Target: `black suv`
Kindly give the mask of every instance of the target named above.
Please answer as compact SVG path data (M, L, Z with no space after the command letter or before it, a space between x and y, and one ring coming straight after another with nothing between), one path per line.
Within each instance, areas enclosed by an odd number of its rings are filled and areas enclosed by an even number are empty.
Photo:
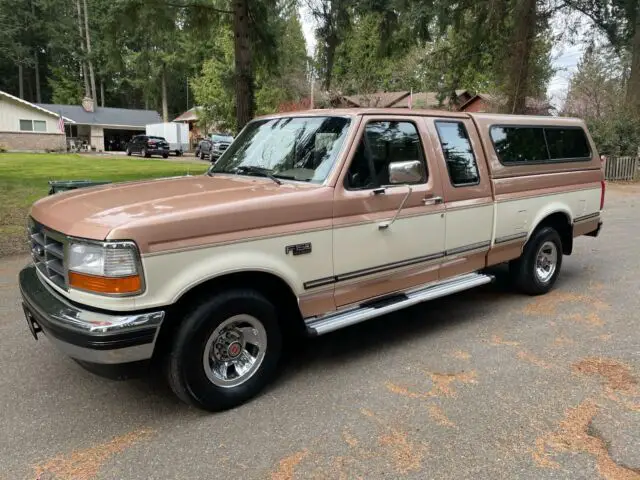
M207 139L201 140L198 144L195 152L196 156L203 160L208 157L211 162L215 162L229 146L233 142L233 138L231 135L221 134L213 134Z
M149 157L153 155L160 155L164 158L168 158L169 154L169 143L162 137L142 135L138 135L133 137L127 146L126 152L129 156L135 153L145 157Z

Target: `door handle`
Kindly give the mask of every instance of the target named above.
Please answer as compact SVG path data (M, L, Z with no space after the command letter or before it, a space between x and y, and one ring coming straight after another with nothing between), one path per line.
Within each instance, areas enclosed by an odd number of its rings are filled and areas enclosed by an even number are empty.
M422 201L424 205L434 205L443 203L443 198L439 196L432 196L428 197L425 197Z

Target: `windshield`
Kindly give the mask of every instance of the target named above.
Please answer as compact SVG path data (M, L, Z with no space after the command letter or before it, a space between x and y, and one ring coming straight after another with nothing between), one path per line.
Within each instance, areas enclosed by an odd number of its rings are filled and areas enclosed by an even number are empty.
M230 143L233 141L233 137L229 135L212 134L210 138L214 142L223 142Z
M285 117L271 119L259 120L249 123L211 169L208 173L224 173L247 174L249 166L254 171L260 169L274 177L279 178L316 183L322 183L331 171L348 131L351 119L340 117Z

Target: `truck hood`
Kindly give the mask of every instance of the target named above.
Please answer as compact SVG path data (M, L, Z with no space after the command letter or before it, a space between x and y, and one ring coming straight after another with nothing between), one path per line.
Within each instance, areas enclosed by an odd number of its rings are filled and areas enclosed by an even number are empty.
M71 236L98 240L115 239L135 240L143 253L160 249L159 245L174 244L182 240L285 224L331 218L332 188L288 182L278 185L270 179L243 176L221 175L210 176L202 175L122 183L80 189L51 195L35 202L30 215L37 221L49 228Z

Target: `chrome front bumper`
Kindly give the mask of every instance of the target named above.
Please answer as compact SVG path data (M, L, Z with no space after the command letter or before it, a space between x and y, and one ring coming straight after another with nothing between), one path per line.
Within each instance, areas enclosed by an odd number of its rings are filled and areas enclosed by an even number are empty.
M25 314L30 329L36 340L40 330L59 349L74 359L94 364L116 365L147 360L152 357L159 331L165 315L164 311L144 312L103 313L77 307L68 302L43 283L34 266L27 266L19 273L19 282Z

